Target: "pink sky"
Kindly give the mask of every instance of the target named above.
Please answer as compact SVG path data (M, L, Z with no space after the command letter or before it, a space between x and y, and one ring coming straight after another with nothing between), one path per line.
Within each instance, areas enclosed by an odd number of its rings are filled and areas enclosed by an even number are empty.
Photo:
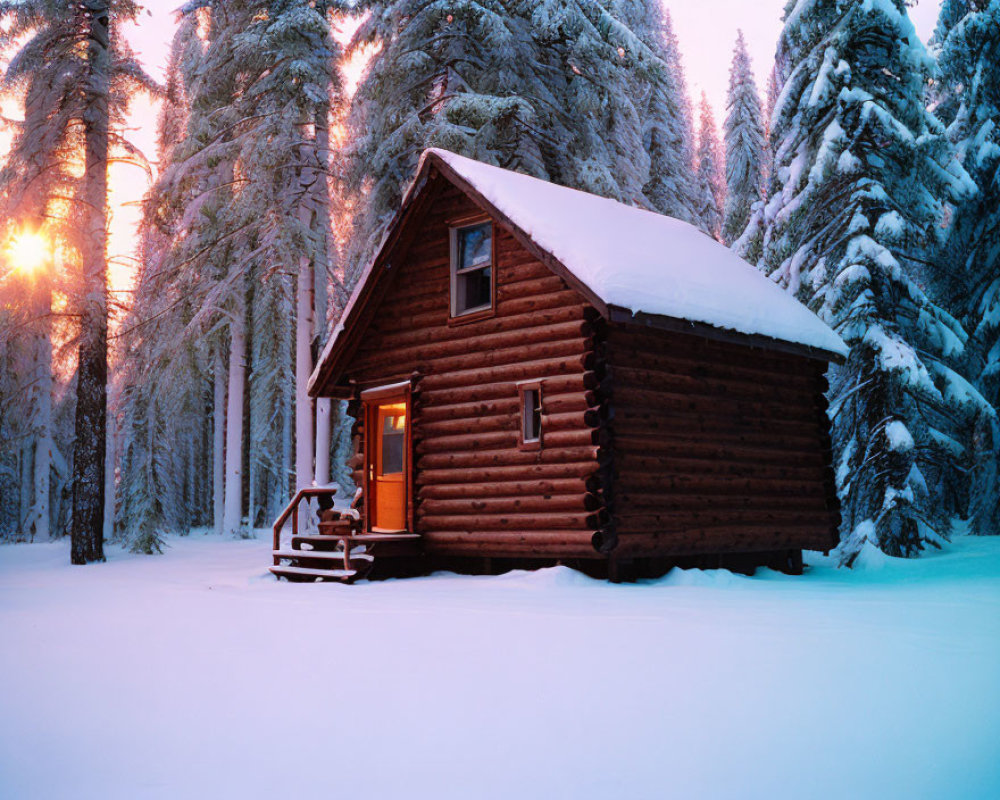
M763 92L776 41L781 28L781 16L786 0L664 0L670 10L683 53L689 87L694 103L704 90L715 110L716 120L720 125L725 112L725 100L732 50L738 28L742 29L749 46L759 87ZM116 281L122 287L130 275L134 223L137 218L136 204L148 186L145 174L135 167L122 166L115 169L113 176L113 212L111 253ZM174 13L182 0L145 0L146 11L129 34L129 39L147 68L156 78L161 79L174 26ZM134 104L130 120L133 139L151 158L155 158L155 106L145 99ZM941 0L918 0L910 12L919 34L926 40L932 32Z

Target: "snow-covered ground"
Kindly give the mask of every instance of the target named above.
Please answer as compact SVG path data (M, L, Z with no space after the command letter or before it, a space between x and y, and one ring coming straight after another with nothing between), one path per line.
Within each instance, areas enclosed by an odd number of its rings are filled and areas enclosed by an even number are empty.
M171 539L167 555L150 559L111 550L109 564L70 568L67 543L0 547L0 798L390 797L433 798L995 798L1000 797L1000 537L959 539L947 552L912 561L868 559L856 571L838 571L821 561L798 579L764 571L751 579L722 572L675 572L658 582L611 586L561 568L489 578L445 576L344 586L277 583L267 575L268 539L241 542L196 536Z

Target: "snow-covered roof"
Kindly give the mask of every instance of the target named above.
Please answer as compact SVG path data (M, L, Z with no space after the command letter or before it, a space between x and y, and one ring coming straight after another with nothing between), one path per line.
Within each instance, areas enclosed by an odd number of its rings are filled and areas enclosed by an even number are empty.
M806 307L726 247L686 222L497 167L434 148L423 156L436 155L473 186L538 245L553 256L608 305L695 322L814 347L846 356L848 350L838 335Z
M686 222L470 159L442 149L425 150L414 182L404 197L403 208L410 203L430 162L443 166L475 191L478 196L563 267L605 307L615 306L632 312L650 314L801 345L845 357L848 349L837 334L801 303L729 249ZM370 277L374 264L363 273L338 325L330 338L309 385L317 383L319 373L346 327Z

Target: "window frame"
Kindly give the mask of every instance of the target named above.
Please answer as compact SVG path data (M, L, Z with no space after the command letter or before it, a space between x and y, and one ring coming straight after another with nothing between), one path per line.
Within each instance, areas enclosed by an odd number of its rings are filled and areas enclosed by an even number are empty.
M518 417L518 448L524 450L539 450L543 447L544 427L544 400L541 381L536 380L518 383L519 412ZM529 410L528 405L528 399L529 393L537 393L538 427L535 438L525 438ZM530 413L534 414L533 406Z
M449 300L449 325L475 321L495 315L496 297L496 228L491 217L483 216L475 217L457 220L451 224L449 229L450 249L449 280L450 295ZM490 236L490 263L486 266L471 267L464 270L459 270L460 244L460 235L462 231L483 226L489 226ZM488 305L479 306L459 312L457 308L458 296L457 292L459 276L484 269L490 269L490 300Z

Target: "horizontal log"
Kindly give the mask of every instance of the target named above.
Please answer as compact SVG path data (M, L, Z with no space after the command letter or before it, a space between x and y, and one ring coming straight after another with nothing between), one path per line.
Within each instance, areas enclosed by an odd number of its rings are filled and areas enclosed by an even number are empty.
M441 405L428 404L425 397L421 397L420 402L416 403L415 415L419 417L421 425L427 430L436 430L428 426L443 422L455 422L464 423L470 419L481 419L500 416L509 417L519 414L520 402L514 384L509 384L511 390L506 396L476 401ZM441 427L442 432L450 429Z
M613 372L616 386L642 388L647 390L680 393L691 396L713 397L720 396L735 399L766 402L778 400L791 404L815 406L819 396L813 382L796 383L783 376L770 382L757 379L751 381L735 380L724 377L715 377L647 368L632 368L615 365Z
M596 471L597 466L596 459L566 463L538 463L503 466L469 466L434 468L421 467L416 474L422 487L515 481L591 479Z
M733 526L714 527L692 527L682 533L618 532L618 544L614 551L617 557L692 555L719 553L754 552L783 549L827 549L837 545L837 536L822 526L747 527Z
M388 336L384 342L369 343L359 350L358 357L371 359L377 353L380 360L393 363L405 362L422 363L478 353L486 354L505 349L566 340L582 340L592 334L590 323L582 321L582 310L579 318L561 322L537 325L527 328L515 328L487 334L476 334L471 325L439 331L424 332L423 340L405 348ZM391 352L381 352L385 346L391 347Z
M581 296L573 289L561 289L556 291L529 295L522 297L500 299L497 305L497 314L503 316L515 316L538 313L547 310L564 307L578 307L581 303ZM596 319L599 315L596 311L585 306L585 319Z
M607 523L608 515L604 510L586 511L582 510L576 512L570 511L536 512L498 514L473 513L469 514L419 514L419 526L422 530L443 531L518 531L574 529L586 528L592 531Z
M415 430L424 448L417 452L439 452L449 449L468 449L472 447L498 448L517 445L522 413L518 410L507 414L425 423L421 415L415 422ZM543 443L549 446L578 446L597 443L597 438L592 433L597 414L596 410L582 413L543 417L542 428Z
M623 436L616 433L613 446L618 453L655 457L709 458L729 462L743 462L765 464L806 464L821 467L829 463L830 454L822 451L817 443L812 447L779 446L778 441L769 445L743 446L716 443L712 438L694 439L657 437Z
M518 280L507 280L496 287L496 301L501 304L513 299L542 295L558 291L564 291L567 287L565 281L560 277L550 274L550 275Z
M620 475L619 485L616 489L616 497L641 496L659 497L685 495L738 495L766 495L825 496L824 483L818 480L778 480L759 477L739 477L720 475L699 476L685 475L664 476L653 473Z
M516 427L503 430L474 431L462 434L446 435L436 434L430 436L423 427L420 427L421 439L414 449L418 456L429 454L452 453L498 450L506 448L516 450L518 442L518 433Z
M545 495L530 492L524 495L497 497L479 497L472 495L459 499L423 499L419 501L418 516L467 515L505 515L523 513L540 513L568 512L583 513L597 511L601 506L600 498L590 493L559 495Z
M788 436L818 440L822 430L817 420L769 420L765 423L753 418L668 408L645 408L631 407L615 402L614 407L614 425L616 431L640 433L646 432L653 436L661 432L668 433L682 429L693 435L713 436L717 435L740 436Z
M650 437L663 441L685 440L717 442L736 445L758 445L767 446L777 441L784 445L810 448L820 446L824 443L823 431L817 422L805 422L780 427L764 426L751 419L736 420L692 414L651 411L637 412L632 410L616 408L614 422L615 433L624 436Z
M543 424L541 439L542 443L542 449L565 448L575 448L590 445L599 445L601 437L599 430L594 428L584 428L569 430L546 431Z
M513 480L495 481L488 483L468 483L421 485L417 491L420 502L435 499L441 500L474 498L535 496L545 498L561 495L587 495L597 491L600 487L600 482L595 478L567 478L565 479L540 479L528 481Z
M615 451L615 464L620 481L626 485L632 477L657 475L665 477L680 476L732 476L741 478L780 479L807 481L824 479L827 467L822 465L781 463L777 464L760 464L724 461L712 458L646 456L629 454Z
M591 371L593 366L593 354L589 352L576 355L519 362L491 367L460 370L445 373L429 374L422 378L421 388L428 392L487 384L565 376Z
M528 531L533 530L584 529L595 530L604 523L606 515L599 512L573 512L566 511L551 513L542 512L498 514L422 514L419 518L419 527L424 530L443 531L447 530L468 531Z
M585 410L581 412L555 413L549 413L549 404L543 393L542 402L543 413L541 417L541 424L544 434L549 434L557 431L572 430L580 430L598 427L602 422L599 409L595 408Z
M814 406L803 406L793 403L753 401L727 397L710 397L680 393L661 392L644 389L630 389L626 392L616 393L614 400L615 407L625 407L633 410L666 411L684 411L690 413L710 414L721 417L746 418L769 421L787 419L803 422L816 422L816 410Z
M699 335L664 331L639 326L613 324L609 329L608 340L610 347L633 351L644 356L665 354L694 360L704 363L726 363L734 366L751 367L757 370L793 375L816 374L816 370L825 371L824 364L803 357L753 346L709 339Z
M551 532L541 531L520 532L498 531L422 531L424 552L429 555L468 556L487 556L493 558L594 558L600 557L591 544L593 530L578 531L560 530Z
M630 381L634 379L630 371L648 371L670 375L687 375L700 379L729 382L742 385L778 386L782 380L787 381L787 386L798 391L811 392L822 390L822 385L815 375L800 368L778 367L760 365L750 350L740 358L730 356L723 359L715 359L711 354L685 355L661 344L657 349L646 350L605 343L602 353L617 370L624 370L624 380Z
M421 407L427 409L434 407L470 402L477 402L502 398L517 397L516 379L461 386L446 386L438 390L433 387L433 381L429 388L426 383L426 379L422 378L419 385ZM567 374L547 376L542 379L543 397L552 394L566 394L594 390L599 382L594 372L584 371Z
M500 416L513 418L520 415L520 401L514 384L510 384L511 391L507 396L486 400L437 406L429 405L421 398L420 402L415 403L416 413L422 425L427 426L441 422L464 422L468 420ZM549 416L576 414L591 428L600 422L600 417L596 407L596 397L593 391L582 391L551 396L546 393L543 397L544 409ZM575 427L575 425L563 425L561 421L556 421L556 427ZM590 411L590 406L595 406L592 414L584 417L584 412ZM594 420L593 424L585 420Z
M707 508L699 509L694 508L653 513L640 509L623 511L615 505L614 519L616 530L622 533L632 531L682 531L692 527L706 526L747 525L761 526L774 525L804 526L817 525L821 527L830 525L830 514L825 508L813 509L756 509L736 510Z
M621 513L646 513L650 510L661 511L674 511L698 509L710 509L731 511L748 510L800 510L827 511L826 496L814 486L810 494L802 496L791 495L786 491L775 491L765 494L716 493L712 494L676 494L648 492L615 492L615 510Z
M418 458L418 467L422 470L480 468L508 466L528 466L534 464L584 464L596 461L597 447L555 448L543 448L539 450L520 450L504 449L469 452L433 453Z

